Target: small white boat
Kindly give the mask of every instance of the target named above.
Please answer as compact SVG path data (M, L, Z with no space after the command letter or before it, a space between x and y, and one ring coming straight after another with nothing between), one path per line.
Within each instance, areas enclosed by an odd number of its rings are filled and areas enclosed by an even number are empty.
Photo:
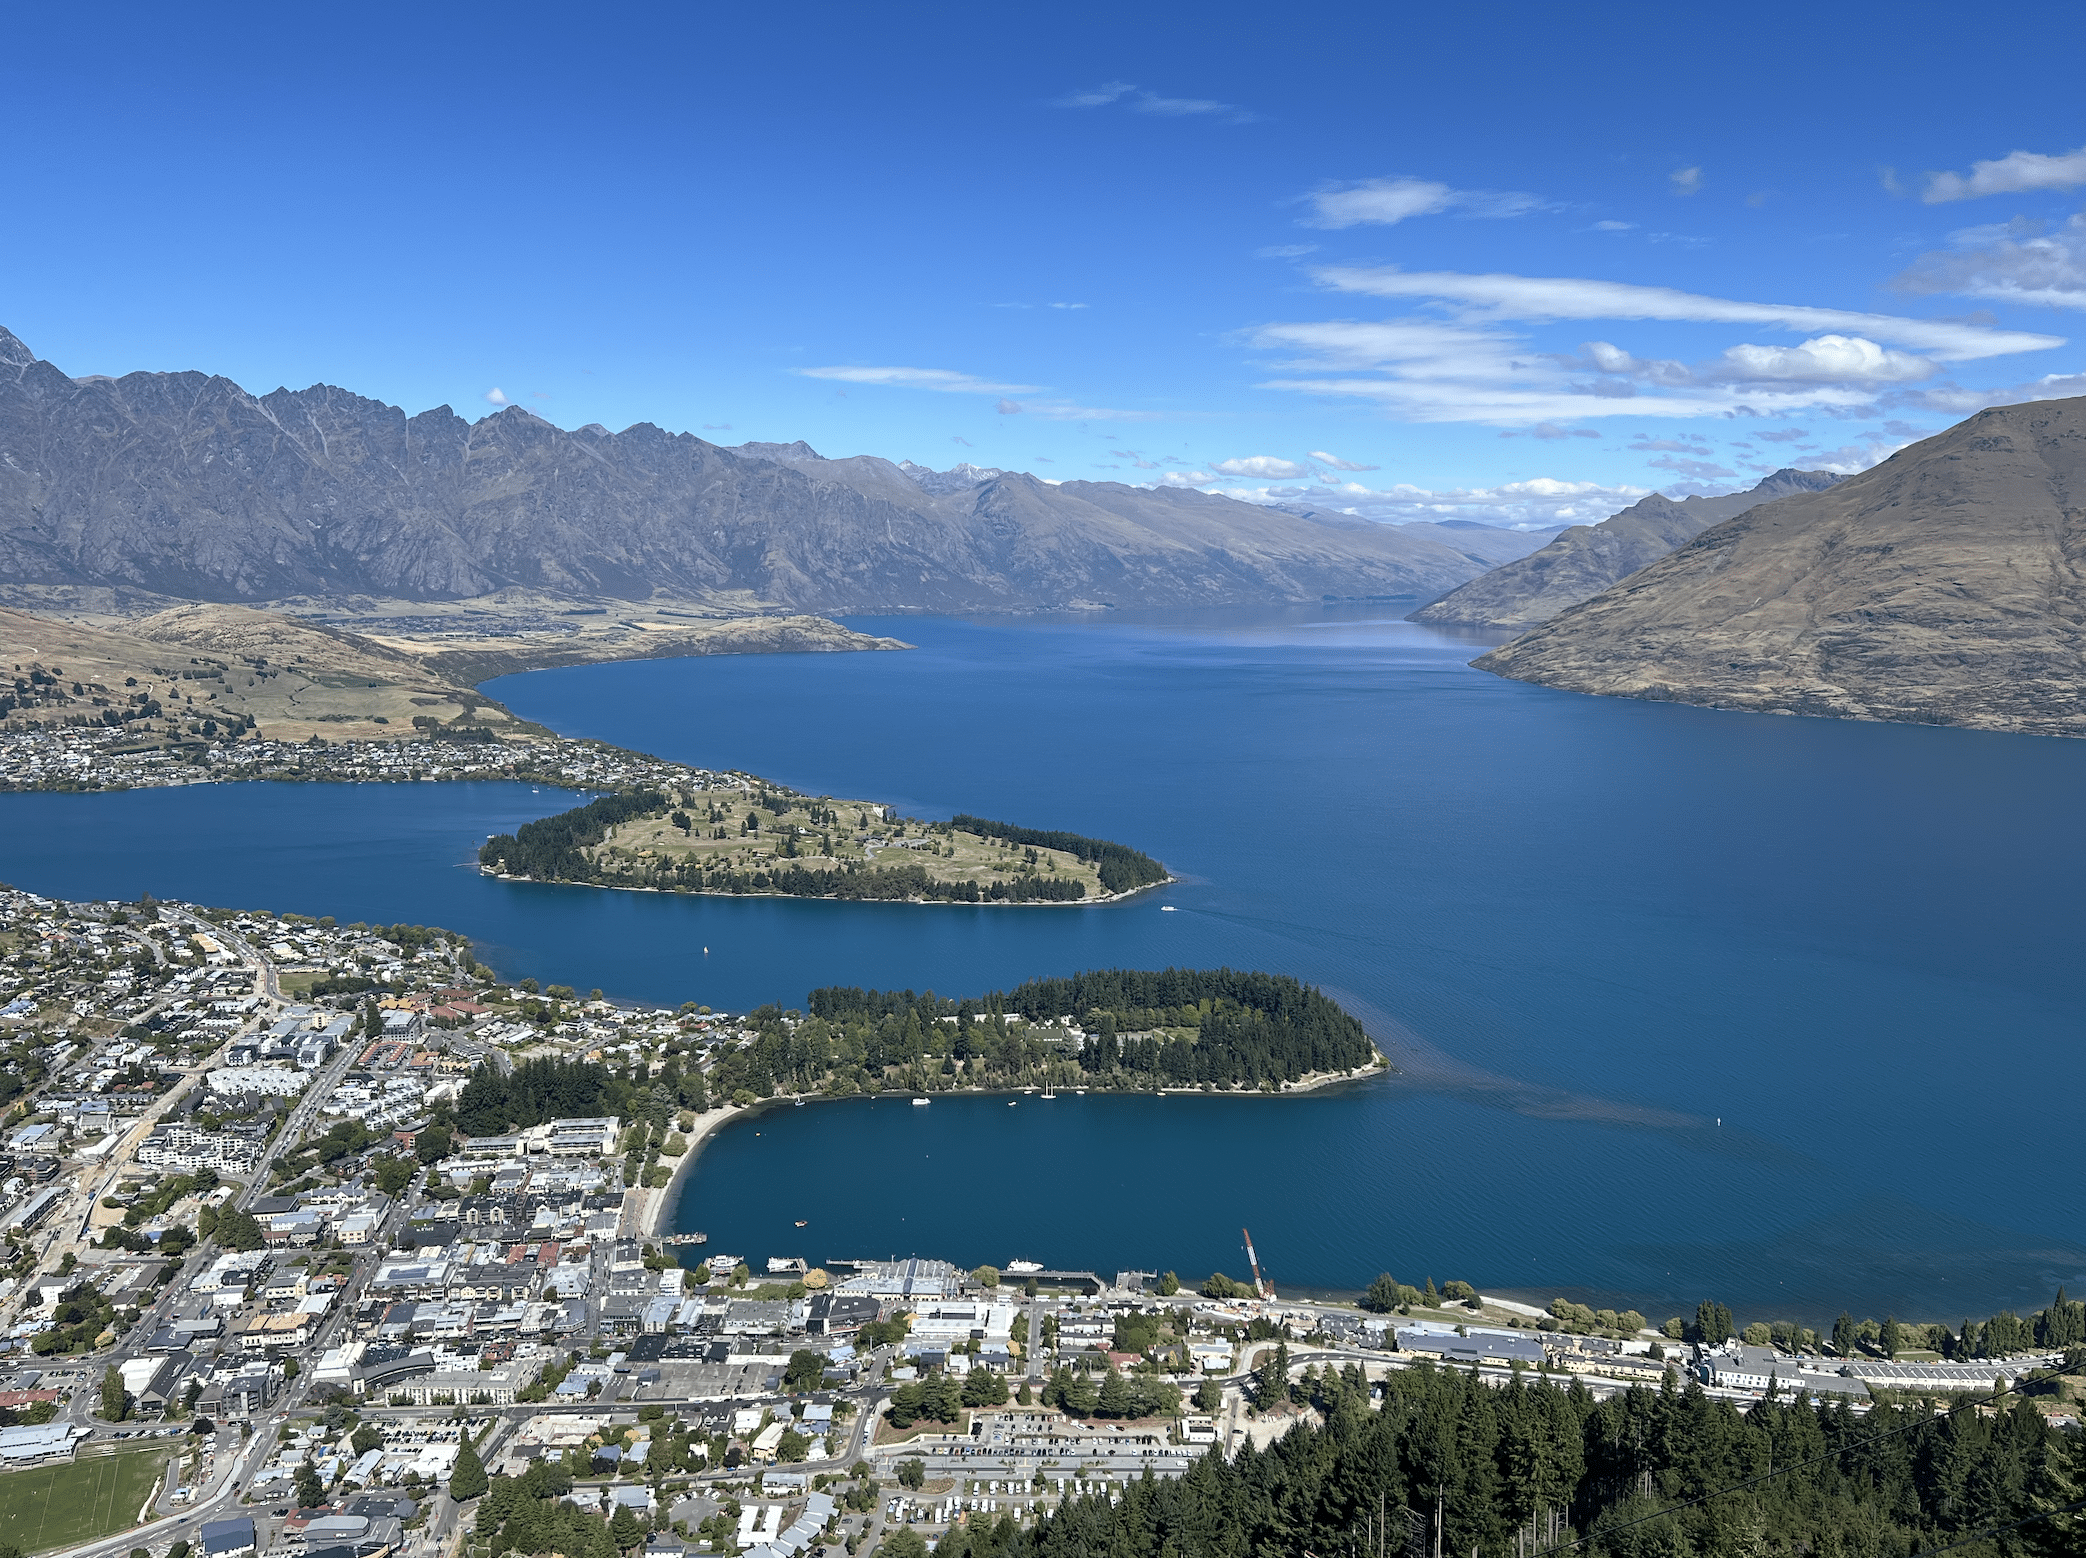
M911 1100L912 1105L918 1107L924 1107L928 1105L930 1100L924 1097L916 1097Z
M1161 912L1177 912L1176 906L1170 905L1161 905Z

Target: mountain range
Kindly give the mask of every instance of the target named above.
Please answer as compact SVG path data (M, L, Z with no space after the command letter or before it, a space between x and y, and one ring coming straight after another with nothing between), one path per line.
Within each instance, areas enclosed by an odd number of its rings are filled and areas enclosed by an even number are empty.
M1411 614L1409 621L1520 633L1609 588L1709 528L1767 502L1796 493L1821 491L1844 479L1836 474L1783 468L1744 492L1673 500L1656 493L1593 526L1571 526L1540 549L1502 564Z
M415 415L330 385L253 395L226 378L190 371L73 379L0 329L0 578L13 605L36 606L41 591L96 589L130 612L176 601L460 600L516 588L591 599L692 602L752 611L997 611L1102 606L1183 606L1435 595L1546 539L1501 531L1462 546L1446 526L1399 527L1251 504L1199 491L1080 481L1052 484L1023 473L965 467L942 473L871 457L826 460L804 443L725 447L642 423L615 434L596 424L569 432L513 406L471 424L445 406Z
M1714 526L1605 592L1570 608L1473 664L1505 676L1577 691L1743 709L1940 724L2051 734L2086 735L2086 399L2040 401L1986 410L1825 491L1789 495Z

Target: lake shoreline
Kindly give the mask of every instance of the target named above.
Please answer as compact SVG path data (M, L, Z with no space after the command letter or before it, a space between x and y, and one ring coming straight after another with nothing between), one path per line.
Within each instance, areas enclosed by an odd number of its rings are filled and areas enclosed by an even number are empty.
M966 1088L924 1093L907 1090L887 1090L870 1093L781 1095L744 1106L726 1104L701 1114L693 1131L684 1133L688 1146L676 1162L667 1185L657 1190L635 1189L627 1192L622 1225L628 1235L652 1241L676 1230L662 1226L670 1217L669 1209L677 1211L685 1177L705 1146L730 1121L803 1105L945 1097L1041 1097L1042 1087ZM1200 1088L1132 1089L1064 1089L1069 1096L1180 1097L1273 1100L1299 1096L1398 1073L1387 1060L1345 1073L1315 1073L1276 1092L1226 1090L1205 1092Z
M767 899L800 902L821 902L942 908L987 909L1078 909L1116 904L1178 882L1174 876L1124 892L1083 899L1022 902L983 900L976 903L945 899L917 898L848 898L837 895L794 894L771 891L733 892L708 889L671 889L633 884L578 882L502 873L480 866L479 875L499 882L650 894L673 898Z

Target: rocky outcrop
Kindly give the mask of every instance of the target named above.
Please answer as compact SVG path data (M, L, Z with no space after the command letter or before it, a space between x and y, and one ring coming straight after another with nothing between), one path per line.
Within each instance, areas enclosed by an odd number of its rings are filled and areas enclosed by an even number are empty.
M1712 526L1766 502L1796 493L1823 490L1843 479L1833 473L1780 469L1746 492L1710 497L1692 496L1676 502L1656 493L1595 525L1569 527L1541 549L1489 571L1410 615L1412 621L1519 633L1548 620L1572 605L1594 597Z
M1824 492L1787 497L1717 525L1619 584L1473 663L1504 676L1576 691L1740 709L1940 724L2048 734L2086 734L2086 398L1989 409Z

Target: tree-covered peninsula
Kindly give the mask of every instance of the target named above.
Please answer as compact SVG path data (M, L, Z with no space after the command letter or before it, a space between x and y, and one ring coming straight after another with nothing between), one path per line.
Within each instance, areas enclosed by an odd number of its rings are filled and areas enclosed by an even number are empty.
M478 858L489 874L530 880L694 893L765 894L843 899L1016 905L1091 903L1170 881L1163 864L1127 846L1065 832L1028 829L965 815L941 823L905 818L877 803L808 796L744 776L720 775L711 784L623 790L486 840Z
M1311 1078L1339 1076L1379 1063L1378 1052L1358 1021L1331 999L1287 976L1230 969L1103 970L1044 980L970 999L833 987L811 992L809 1021L767 1032L742 1054L749 1079L784 1083L793 1091L874 1091L893 1085L913 1088L1060 1085L1126 1090L1177 1088L1273 1091Z

